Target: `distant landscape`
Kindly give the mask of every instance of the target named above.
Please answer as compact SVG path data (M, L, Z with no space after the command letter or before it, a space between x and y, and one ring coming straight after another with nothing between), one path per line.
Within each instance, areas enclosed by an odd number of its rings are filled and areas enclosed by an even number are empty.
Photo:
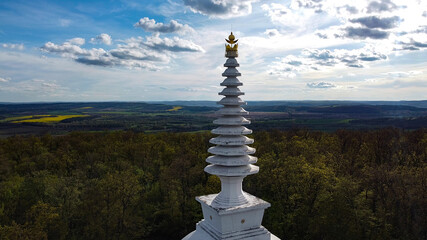
M40 135L48 133L54 135L60 135L74 131L133 130L131 131L150 133L167 131L172 132L189 132L206 131L215 127L212 123L216 116L216 112L221 105L217 105L215 101L164 101L160 102L100 102L48 103L0 103L0 137L6 137L16 135ZM250 128L256 130L272 130L305 129L309 130L332 131L339 129L376 129L388 127L394 127L409 130L427 127L427 101L252 101L243 107L250 113L248 117L252 122Z
M22 240L59 239L180 239L193 230L202 217L200 205L194 200L195 196L218 193L221 185L218 177L204 172L212 129L216 127L212 122L217 117L216 112L222 106L210 101L175 101L171 102L114 102L0 103L0 239ZM271 203L272 207L265 212L263 226L282 239L367 239L378 240L401 239L426 239L425 221L427 214L425 191L427 144L427 101L370 102L322 101L249 102L244 108L250 113L252 136L260 173L245 179L242 189Z

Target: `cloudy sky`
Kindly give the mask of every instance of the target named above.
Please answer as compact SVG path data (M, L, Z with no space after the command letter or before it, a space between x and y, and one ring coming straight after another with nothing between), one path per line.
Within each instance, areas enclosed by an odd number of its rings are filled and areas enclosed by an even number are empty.
M281 0L144 0L78 1L1 0L0 5L0 102L63 101L138 101L161 100L219 100L221 74L224 69L224 40L231 30L239 40L239 62L245 100L419 100L427 98L427 0Z

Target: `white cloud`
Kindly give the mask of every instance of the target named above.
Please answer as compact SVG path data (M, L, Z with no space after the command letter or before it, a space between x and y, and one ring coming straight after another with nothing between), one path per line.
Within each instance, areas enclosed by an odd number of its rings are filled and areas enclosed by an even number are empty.
M239 40L239 59L245 91L250 99L315 99L330 98L353 99L393 98L420 99L425 98L425 89L421 81L426 78L425 63L425 51L427 44L426 12L425 1L391 0L388 9L368 5L372 2L388 4L385 0L339 0L311 0L265 1L251 2L250 7L233 14L231 9L212 9L204 10L202 5L207 6L214 3L231 6L250 2L212 0L208 1L187 1L186 7L183 1L166 1L161 5L172 7L167 12L153 11L159 9L158 3L140 4L141 9L159 13L164 18L142 18L143 37L131 37L129 31L112 28L111 33L121 32L122 37L111 42L111 46L95 45L84 45L84 41L52 41L42 46L42 51L65 58L36 56L32 60L49 62L43 70L38 65L26 71L39 75L28 75L25 79L56 79L58 85L68 86L76 81L58 80L65 74L73 75L67 79L80 79L78 86L86 95L86 99L109 99L138 100L143 97L138 93L144 92L144 99L186 98L193 99L216 99L215 88L223 70L223 37L227 38L230 20L213 20L208 18L224 18L241 16L232 20L234 33ZM4 59L0 64L2 77L11 76L14 80L0 84L4 87L24 80L8 59L19 54L24 56L24 52L6 50L0 51ZM179 35L186 23L195 28L195 33ZM100 33L95 31L87 41L94 43L102 43L103 39L94 37ZM132 76L132 82L123 81L113 84L103 84L107 81L113 82L117 79L127 79ZM68 66L57 70L52 67L55 61ZM63 99L80 99L76 91ZM404 83L408 83L402 94L395 94ZM183 95L185 89L199 89L191 94ZM167 87L180 82L181 89ZM364 79L376 79L376 84L368 83ZM386 86L387 90L379 92L379 86ZM149 70L161 69L161 71L139 71L143 68ZM51 77L46 77L43 72L50 72ZM52 26L58 28L58 23L53 21ZM63 16L76 22L83 21ZM203 16L190 12L194 11L208 16ZM327 89L327 95L322 91L320 87ZM7 99L2 91L0 98ZM127 29L134 33L139 29ZM211 91L201 89L210 86ZM22 57L15 61L26 61ZM149 80L152 87L145 85ZM110 67L92 67L93 65ZM410 71L422 72L416 74Z
M294 74L321 71L330 71L337 68L345 68L349 67L354 68L361 68L368 67L372 62L388 60L388 58L383 49L379 49L372 46L366 46L363 48L350 50L344 49L336 49L332 50L322 49L302 49L300 56L289 55L278 60L280 61L275 61L270 68L269 73L275 75L289 76L290 72Z
M392 78L406 78L406 77L419 75L423 73L424 72L416 70L414 71L406 71L408 72L398 71L388 72L382 75L385 75Z
M83 38L76 37L78 38L73 38L66 41L67 44L71 45L75 45L80 46L85 44L85 39Z
M154 19L150 19L147 17L143 17L145 18L141 18L138 22L134 24L134 27L138 27L144 29L145 31L159 33L179 33L181 34L195 32L193 31L195 30L186 24L184 25L174 20L171 20L169 24L159 23L161 22L157 23Z
M72 21L68 19L60 19L59 21L59 25L63 27L68 27L71 23Z
M390 0L382 0L378 1L371 1L368 6L367 8L367 12L370 13L388 12L392 11L397 8L398 8L398 6Z
M85 49L82 49L80 46L72 44L69 40L60 45L55 44L51 42L48 42L44 44L41 48L42 51L52 53L57 53L65 57L77 58L79 56L86 56L90 55L89 51Z
M274 25L280 26L281 29L288 34L296 35L300 35L309 32L313 32L318 29L322 29L332 24L337 22L338 20L335 16L324 13L318 13L310 9L300 8L298 4L284 4L272 3L270 4L264 4L260 7L267 13L267 15Z
M390 29L396 27L400 19L400 18L396 16L383 18L375 16L366 16L368 17L363 17L351 19L349 21L353 23L358 23L365 27L369 28Z
M0 82L9 82L10 80L10 78L4 78L0 77Z
M161 38L158 36L149 36L143 44L154 50L158 51L162 51L181 52L204 52L204 49L200 46L189 40L182 39L177 37L169 38Z
M61 95L66 88L61 86L55 81L35 78L36 79L31 79L18 82L2 87L2 90L5 91L16 94L18 93L25 94L36 94L40 96L47 96L52 97Z
M337 86L331 83L325 82L311 82L313 83L308 83L305 85L309 88L317 88L321 89L334 88Z
M190 69L187 63L176 62L166 65L180 69L165 68L160 71L140 71L141 66L129 67L93 67L63 58L41 58L37 55L22 53L11 55L4 51L0 51L0 64L3 76L14 76L12 81L1 86L0 91L0 101L33 101L130 101L168 100L185 99L202 100L218 98L216 92L221 90L214 88L206 91L202 90L212 87L210 83L218 85L218 74L212 74L209 68ZM33 79L45 80L45 84L55 83L61 87L57 92L45 92L35 90L43 88L41 83L33 82ZM24 86L28 90L28 85L33 85L33 91L23 91ZM155 66L163 66L156 63ZM190 91L197 88L197 91ZM205 80L200 81L201 77Z
M24 50L24 44L21 43L21 44L4 43L3 43L0 45L4 48L16 50Z
M288 57L280 57L270 65L268 73L289 78L293 78L298 74L323 71L334 71L338 69L353 68L364 68L388 61L390 56L397 56L409 51L419 51L427 49L427 29L423 15L427 5L426 1L383 0L373 1L363 0L359 1L347 0L336 1L332 0L293 0L286 3L275 3L263 4L261 8L271 20L274 28L267 29L264 34L269 36L264 39L252 37L251 42L257 51L277 57L282 54ZM270 50L267 46L274 46ZM297 50L301 54L294 54ZM293 55L287 55L291 51Z
M263 4L262 8L273 23L281 28L281 32L286 31L292 34L306 34L315 31L320 38L346 38L358 40L372 39L376 40L393 41L395 36L414 31L425 25L425 17L422 16L427 6L427 2L423 1L385 0L372 1L366 0L357 1L347 0L342 0L338 1L332 0L292 0L291 2L281 4L275 3L267 4Z
M425 33L408 33L410 34L406 34L396 37L396 41L395 50L398 51L407 50L414 51L423 50L427 49L427 34Z
M91 38L90 42L94 44L98 43L102 43L107 45L111 45L112 44L112 40L111 36L105 33L103 33L99 35L94 38Z
M281 35L279 31L276 29L268 29L263 33L269 37L276 37Z
M210 17L223 18L230 18L248 15L252 13L252 3L257 2L257 0L184 0L184 4L190 8L194 12L210 16Z
M48 81L41 79L34 79L31 81L35 84L33 85L35 89L33 90L38 91L40 91L44 93L48 92L50 93L54 93L63 88L55 82L57 81Z
M204 52L204 49L191 41L176 37L170 38L161 38L157 35L153 36L149 36L145 39L141 37L128 39L123 41L126 44L118 44L116 48L107 51L102 48L85 49L75 44L81 44L85 43L78 38L69 40L60 45L50 42L48 42L40 49L45 52L58 54L63 57L74 59L75 61L86 65L105 66L119 66L131 68L143 68L151 70L156 70L162 67L162 63L164 64L169 62L173 53L184 52ZM154 62L161 63L160 64L154 64Z
M131 47L128 45L124 45L110 51L110 54L115 57L119 59L126 60L156 61L160 62L164 62L166 63L170 61L170 57L164 54L159 53L154 51L152 51L139 47Z
M379 76L375 76L366 80L360 84L361 87L370 88L381 88L385 89L387 88L400 89L400 90L408 88L418 88L421 90L427 87L427 83L423 75L417 74L411 74L405 73L399 76L388 75L384 76L385 77Z

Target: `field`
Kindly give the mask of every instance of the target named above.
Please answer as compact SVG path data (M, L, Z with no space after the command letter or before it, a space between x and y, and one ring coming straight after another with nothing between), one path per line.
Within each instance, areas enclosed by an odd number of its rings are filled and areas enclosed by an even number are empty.
M90 115L59 115L55 116L49 115L34 115L36 116L31 116L15 117L15 120L10 122L15 123L49 123L60 122L67 119L74 118L83 117L87 117Z
M175 102L101 102L79 103L54 103L0 104L0 137L6 137L14 135L42 134L49 133L55 135L60 135L73 131L129 130L149 133L166 131L171 132L191 132L206 131L215 127L212 121L217 117L215 113L219 106L215 102L201 101L179 101ZM250 112L249 118L252 123L249 127L254 130L264 130L275 129L284 130L298 128L326 131L334 131L338 129L377 129L387 127L395 127L409 130L427 127L427 101L399 102L345 102L323 101L281 102L273 101L271 102L250 102L244 108Z
M172 108L165 111L170 111L168 112L173 111L177 111L183 108L180 106L176 106Z

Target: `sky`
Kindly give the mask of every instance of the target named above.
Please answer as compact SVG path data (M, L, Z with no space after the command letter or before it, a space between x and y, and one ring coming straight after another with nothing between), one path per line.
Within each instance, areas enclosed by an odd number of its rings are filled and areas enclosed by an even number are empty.
M1 0L0 5L0 102L114 101L212 100L219 100L220 84L223 80L224 48L225 40L232 30L239 42L239 70L243 75L238 79L245 84L240 89L246 93L245 100L426 100L427 93L427 1L423 0L258 0L91 0L33 1Z

